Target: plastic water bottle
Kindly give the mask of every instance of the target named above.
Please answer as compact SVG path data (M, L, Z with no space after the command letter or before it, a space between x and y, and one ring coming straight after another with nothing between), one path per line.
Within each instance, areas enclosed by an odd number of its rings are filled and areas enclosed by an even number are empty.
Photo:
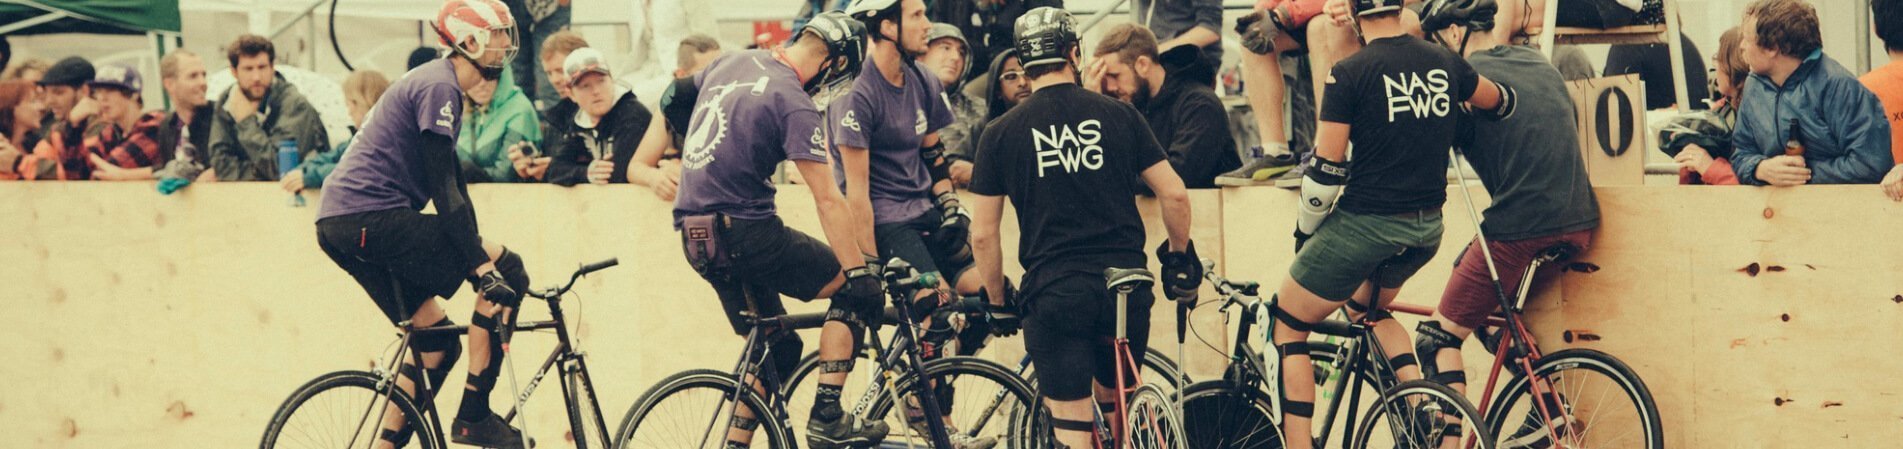
M298 168L301 161L296 139L286 139L278 142L277 157L277 164L280 180L292 171ZM300 192L294 192L287 205L291 207L304 207L306 203Z

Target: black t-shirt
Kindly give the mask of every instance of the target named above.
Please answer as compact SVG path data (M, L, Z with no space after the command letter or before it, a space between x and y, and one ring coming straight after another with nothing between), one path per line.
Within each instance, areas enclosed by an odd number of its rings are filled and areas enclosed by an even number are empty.
M1337 205L1341 210L1362 214L1392 214L1440 208L1444 202L1449 149L1455 138L1460 105L1473 94L1479 77L1468 63L1447 49L1408 35L1371 41L1359 52L1335 65L1327 80L1320 120L1350 125L1349 181Z
M1045 87L987 126L979 141L971 191L980 195L1007 196L1016 210L1020 229L1019 262L1030 272L1071 261L1084 262L1099 267L1113 266L1140 267L1149 262L1142 247L1147 237L1135 201L1142 171L1165 161L1164 153L1137 110L1125 103L1085 90L1073 83Z

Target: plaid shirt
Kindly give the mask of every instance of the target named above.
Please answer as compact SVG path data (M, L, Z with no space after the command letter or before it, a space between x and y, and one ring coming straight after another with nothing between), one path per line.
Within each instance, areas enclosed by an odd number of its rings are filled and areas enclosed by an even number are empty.
M89 161L91 155L97 155L121 168L161 167L166 160L158 142L158 135L165 117L161 112L153 111L141 115L130 130L121 129L116 123L96 123L88 129L83 138L81 147L84 151L76 156L83 161ZM87 163L83 174L74 178L70 172L68 179L91 179L90 172L94 167Z

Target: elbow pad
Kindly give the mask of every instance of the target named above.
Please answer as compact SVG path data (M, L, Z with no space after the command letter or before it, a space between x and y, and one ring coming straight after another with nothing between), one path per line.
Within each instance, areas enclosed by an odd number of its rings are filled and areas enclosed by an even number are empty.
M1475 110L1476 115L1492 121L1500 121L1511 117L1517 108L1517 92L1509 85L1493 82L1500 97L1498 106L1492 109Z
M1347 178L1348 170L1347 165L1328 161L1320 157L1314 157L1305 171L1301 192L1301 204L1298 209L1298 230L1306 234L1313 234L1323 220L1330 214Z
M943 140L928 147L922 148L921 157L927 166L930 177L933 183L950 178L949 173L949 168L952 161L947 155Z

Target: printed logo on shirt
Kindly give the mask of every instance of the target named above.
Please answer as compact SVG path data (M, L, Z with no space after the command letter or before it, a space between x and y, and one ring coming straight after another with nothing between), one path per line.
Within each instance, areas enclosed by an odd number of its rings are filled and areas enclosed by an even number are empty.
M439 113L440 117L435 121L436 125L453 130L454 128L454 121L453 100L451 101L446 101L444 105L440 108Z
M925 134L928 127L928 123L926 118L925 113L922 109L915 108L915 115L916 119L915 124L915 135L921 135Z
M815 126L809 142L814 146L808 150L810 154L818 156L828 156L828 153L825 149L825 140L821 126Z
M861 130L859 123L856 119L855 112L849 109L841 120L840 124L841 126L852 130L859 133Z
M1046 177L1046 168L1057 168L1071 174L1078 173L1080 169L1097 170L1103 166L1104 149L1098 144L1102 138L1100 120L1091 119L1074 125L1053 125L1048 130L1032 129L1039 178Z
M1388 121L1392 124L1399 115L1410 114L1417 120L1431 117L1446 117L1451 111L1452 101L1449 92L1449 75L1444 69L1435 69L1428 72L1425 77L1418 73L1411 72L1399 74L1399 78L1383 74L1383 83L1388 106Z
M713 150L724 140L729 125L728 116L722 105L727 96L743 87L751 88L753 84L743 84L731 83L704 90L699 103L691 117L687 134L683 137L682 164L684 168L695 170L703 168L715 160Z

